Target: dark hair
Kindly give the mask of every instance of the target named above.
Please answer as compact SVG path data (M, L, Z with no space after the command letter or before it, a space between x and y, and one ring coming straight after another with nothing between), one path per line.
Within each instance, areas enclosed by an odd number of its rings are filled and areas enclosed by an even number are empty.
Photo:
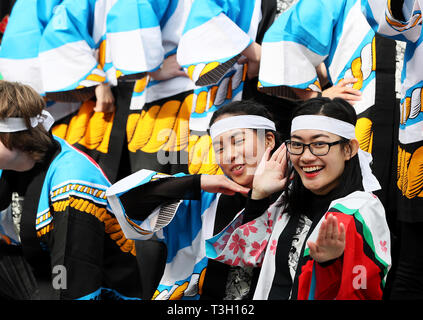
M275 121L271 113L265 106L259 103L252 100L243 100L241 101L234 101L227 104L215 111L210 120L209 127L220 117L226 114L230 114L234 116L239 115L255 115L264 117L272 121ZM276 150L282 143L282 139L278 131L267 130L264 132L272 132L275 137L275 148L272 150Z
M10 150L15 149L28 153L31 158L37 162L41 162L54 144L54 140L51 133L47 132L41 124L33 128L30 126L30 118L39 115L46 106L44 100L35 90L28 86L15 82L0 80L0 119L6 119L12 117L18 117L24 119L29 130L9 133L0 133L0 140L6 148Z
M308 100L298 106L293 113L293 118L303 115L323 115L353 124L355 127L357 120L357 116L353 107L346 101L340 98L331 99L323 97ZM358 156L356 155L346 161L344 170L340 178L340 182L332 195L333 199L344 197L353 192L359 190L363 190L361 169L359 163ZM294 178L289 188L289 192L286 192L291 213L306 213L308 201L304 201L311 195L311 192L303 186L300 176L294 169ZM340 145L348 145L350 140L346 139Z

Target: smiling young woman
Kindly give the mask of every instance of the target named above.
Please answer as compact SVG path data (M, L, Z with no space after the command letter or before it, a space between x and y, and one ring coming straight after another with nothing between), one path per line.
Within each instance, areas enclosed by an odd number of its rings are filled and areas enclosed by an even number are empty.
M206 258L205 239L225 228L245 206L248 199L247 194L251 188L258 164L265 153L276 149L275 153L280 154L285 147L281 143L270 113L262 105L247 101L238 101L229 103L216 111L210 121L210 135L212 139L217 161L225 175L181 175L169 176L146 170L142 170L114 184L107 193L110 204L117 215L126 236L132 239L145 240L155 236L167 247L167 256L163 262L163 268L157 266L158 280L155 286L154 299L247 299L252 297L260 268L229 266ZM247 213L243 216L245 223L255 218ZM269 202L276 201L277 197L269 197Z
M289 203L299 211L305 211L303 198L311 193L318 195L325 195L337 187L336 193L339 198L357 190L363 190L362 177L358 155L359 146L356 138L349 139L327 131L315 129L299 129L291 132L291 139L286 143L292 165L295 169ZM301 108L297 108L293 115L293 119L301 116L318 115L323 116L327 118L313 118L317 121L327 121L331 118L348 123L354 126L357 118L354 109L345 100L337 99L317 98L304 103ZM319 143L324 152L312 145L308 147L303 146L301 154L298 150L294 150L293 144ZM327 145L338 141L340 142L333 145Z
M216 111L213 115L210 121L210 127L214 125L215 131L209 130L213 140L213 147L215 151L217 162L224 173L227 177L241 185L246 187L251 188L256 168L262 157L266 149L276 150L275 146L281 146L280 136L271 125L266 126L266 118L271 122L272 116L268 110L260 105L250 101L241 101L239 102L230 104ZM249 126L252 124L258 125L263 124L263 129L246 128L246 118L251 122ZM228 130L225 128L234 128Z
M381 299L385 280L391 264L390 249L390 235L382 204L372 192L381 188L370 168L371 156L358 148L358 142L355 136L355 125L357 117L351 105L342 99L316 98L303 103L293 113L290 140L286 141L286 150L280 148L271 155L267 149L253 177L251 197L246 204L245 212L258 217L246 223L235 219L226 229L206 241L209 245L209 257L231 265L235 261L241 261L241 266L262 266L254 298L259 299ZM243 244L243 250L234 251L234 239ZM279 200L270 205L267 197L279 196ZM292 164L292 171L287 170L288 164L287 157ZM255 232L244 232L253 228ZM286 183L288 175L291 183Z

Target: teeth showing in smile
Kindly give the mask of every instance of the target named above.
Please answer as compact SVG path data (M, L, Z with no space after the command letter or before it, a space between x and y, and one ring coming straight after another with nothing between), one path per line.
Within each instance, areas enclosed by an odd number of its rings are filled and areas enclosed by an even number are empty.
M242 165L239 165L234 167L233 166L232 171L240 170L242 167Z
M301 168L304 169L302 170L308 173L321 170L323 168L320 166L314 166L312 167L305 167Z

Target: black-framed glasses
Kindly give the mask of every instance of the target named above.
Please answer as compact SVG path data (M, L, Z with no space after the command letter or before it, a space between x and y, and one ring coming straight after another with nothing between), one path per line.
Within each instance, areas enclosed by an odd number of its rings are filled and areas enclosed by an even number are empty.
M286 146L289 153L295 155L299 155L303 154L305 147L308 147L311 153L316 156L324 156L328 154L332 146L339 144L346 141L345 139L341 139L341 140L333 142L314 142L307 144L296 141L293 141L289 140L285 141Z

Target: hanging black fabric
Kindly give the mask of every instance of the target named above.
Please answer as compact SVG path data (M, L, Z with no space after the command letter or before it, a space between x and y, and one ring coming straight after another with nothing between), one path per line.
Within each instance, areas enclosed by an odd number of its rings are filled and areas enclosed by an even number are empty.
M50 257L48 252L43 249L37 236L35 224L39 201L42 189L47 172L51 163L60 152L60 146L56 143L56 150L52 155L48 156L46 161L41 164L37 164L35 168L30 171L35 174L28 182L24 198L20 230L20 237L24 256L29 263L33 266L36 276L50 276Z
M372 108L372 112L371 117L373 129L373 144L372 148L373 162L372 170L379 181L382 189L375 192L385 207L388 224L392 229L396 216L395 190L397 158L397 141L399 122L399 106L396 99L395 86L395 64L396 46L395 41L376 35L376 81L375 108Z

